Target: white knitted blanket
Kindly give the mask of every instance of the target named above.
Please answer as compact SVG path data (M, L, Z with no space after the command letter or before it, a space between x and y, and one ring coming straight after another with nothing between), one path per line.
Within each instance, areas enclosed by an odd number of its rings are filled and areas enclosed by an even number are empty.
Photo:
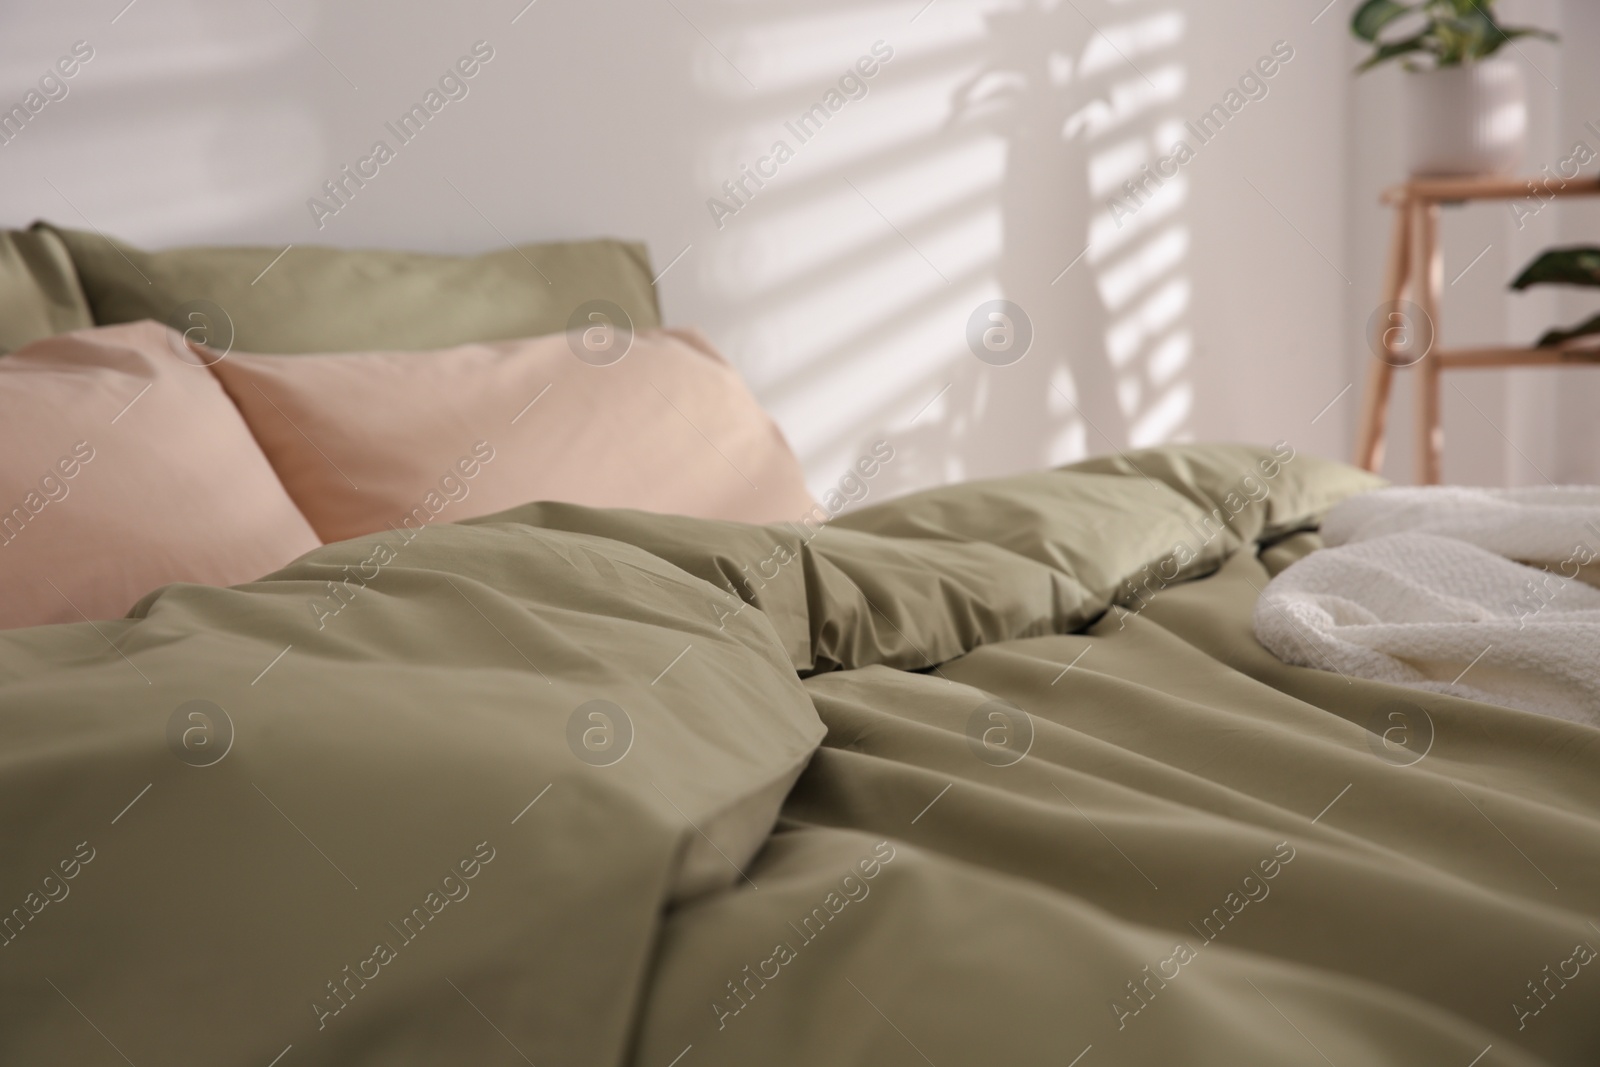
M1594 587L1600 574L1600 487L1501 490L1430 487L1385 489L1353 497L1334 507L1323 524L1324 548L1291 565L1268 584L1255 608L1254 623L1257 640L1285 662L1518 708L1600 726L1600 588Z

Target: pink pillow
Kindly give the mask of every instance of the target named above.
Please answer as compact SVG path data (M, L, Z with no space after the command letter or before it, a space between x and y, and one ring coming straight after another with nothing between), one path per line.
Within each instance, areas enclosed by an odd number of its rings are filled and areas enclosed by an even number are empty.
M250 581L287 563L321 543L280 483L228 397L175 332L149 321L69 333L37 341L0 360L0 607L0 628L120 617L148 591L172 581L227 585Z
M231 354L210 367L230 393L289 492L321 537L331 542L393 527L466 519L540 499L762 523L799 519L813 507L797 462L774 423L758 406L733 369L693 332L651 331L637 333L624 357L612 362L575 356L581 335L557 335L424 352L396 351L291 356Z

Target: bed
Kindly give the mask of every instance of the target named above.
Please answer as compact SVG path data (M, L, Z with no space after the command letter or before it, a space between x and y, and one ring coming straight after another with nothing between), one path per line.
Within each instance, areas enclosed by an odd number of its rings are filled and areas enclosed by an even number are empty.
M1321 516L1377 480L1280 446L1176 445L911 495L837 514L829 504L762 523L548 500L319 543L271 573L229 587L181 581L144 594L124 618L0 629L0 1062L25 1063L710 1065L715 1064L1594 1064L1600 1056L1600 733L1583 724L1283 663L1255 640L1252 612L1271 578L1318 549ZM80 287L92 323L150 318L150 308L112 311L103 279ZM628 298L605 267L573 299ZM273 315L232 313L240 341ZM158 286L163 265L120 250Z

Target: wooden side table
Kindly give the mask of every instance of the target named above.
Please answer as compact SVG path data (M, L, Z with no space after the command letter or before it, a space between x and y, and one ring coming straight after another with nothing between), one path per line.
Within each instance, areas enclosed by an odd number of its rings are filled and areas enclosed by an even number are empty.
M1384 300L1374 321L1373 351L1357 439L1355 464L1374 472L1382 465L1388 405L1395 368L1409 366L1416 370L1417 484L1438 484L1441 476L1443 437L1440 414L1441 376L1446 369L1479 369L1542 366L1600 365L1600 347L1591 336L1563 346L1538 348L1496 347L1445 349L1439 343L1444 267L1438 240L1440 207L1476 201L1502 201L1600 195L1600 179L1582 178L1562 184L1543 178L1418 178L1387 190L1381 200L1396 213L1386 272ZM1417 346L1419 331L1423 332L1420 358L1407 351ZM1408 299L1413 290L1416 294L1414 305Z

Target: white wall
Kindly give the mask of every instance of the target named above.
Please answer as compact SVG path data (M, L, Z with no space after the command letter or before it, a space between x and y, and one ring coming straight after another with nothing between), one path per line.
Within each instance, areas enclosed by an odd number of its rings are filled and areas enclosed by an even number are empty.
M1567 0L1563 5L1563 28L1569 45L1560 51L1559 83L1562 87L1556 144L1567 149L1579 139L1600 153L1600 134L1590 127L1600 128L1600 71L1589 59L1600 36L1600 6L1578 0ZM1555 437L1555 454L1546 473L1556 481L1600 484L1600 369L1560 371L1552 383L1554 402L1550 408ZM1555 240L1564 243L1600 244L1600 199L1566 201L1557 214ZM1557 319L1564 324L1575 323L1600 312L1600 297L1572 290L1559 301Z
M1368 276L1370 195L1348 182L1349 0L1294 0L1155 0L826 2L783 0L477 0L448 4L260 0L224 5L188 0L98 0L0 13L0 100L15 100L74 40L89 40L96 57L0 156L0 201L12 226L42 217L156 246L208 242L311 243L465 251L539 239L614 234L646 239L659 269L687 249L659 285L668 320L704 326L779 418L820 491L878 436L898 445L880 492L1036 467L1114 448L1177 439L1289 440L1306 451L1346 457L1360 385L1327 407L1363 368L1356 321L1378 291ZM1104 213L1122 162L1152 158L1173 124L1215 103L1280 39L1296 56L1155 201L1119 230ZM496 53L469 88L319 232L305 203L480 38ZM1029 355L1008 368L979 363L963 338L968 317L980 302L1003 295L1025 308L1037 333ZM798 146L782 125L813 103L879 39L895 56L808 144ZM797 155L721 229L706 206L721 184L786 136ZM1095 232L1105 236L1063 276ZM1382 99L1375 79L1358 99Z

